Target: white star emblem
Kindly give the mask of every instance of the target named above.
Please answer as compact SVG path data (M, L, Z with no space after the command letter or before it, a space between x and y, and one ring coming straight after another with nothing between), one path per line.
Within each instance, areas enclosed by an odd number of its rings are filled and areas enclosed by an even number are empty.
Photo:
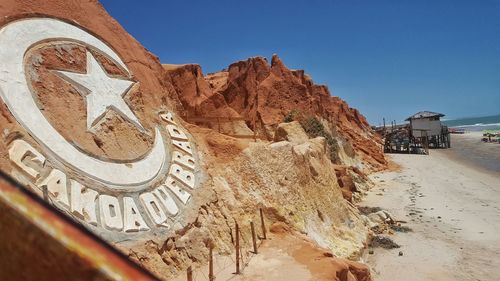
M145 130L137 118L123 99L131 87L136 82L111 77L107 74L101 65L97 61L91 53L87 51L87 74L63 71L57 71L61 77L75 86L80 94L86 98L87 112L87 129L90 129L103 118L108 109L112 109L136 126L141 130Z

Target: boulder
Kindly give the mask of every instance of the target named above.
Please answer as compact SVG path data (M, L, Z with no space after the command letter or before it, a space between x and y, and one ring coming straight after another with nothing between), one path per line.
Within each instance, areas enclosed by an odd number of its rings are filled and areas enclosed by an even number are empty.
M285 141L283 140L289 141L296 144L300 144L306 142L309 138L302 127L298 121L293 121L288 123L280 123L277 127L275 131L274 138L274 142Z
M386 211L382 210L377 212L369 214L367 216L372 224L377 225L385 223L391 223L394 221L390 213Z

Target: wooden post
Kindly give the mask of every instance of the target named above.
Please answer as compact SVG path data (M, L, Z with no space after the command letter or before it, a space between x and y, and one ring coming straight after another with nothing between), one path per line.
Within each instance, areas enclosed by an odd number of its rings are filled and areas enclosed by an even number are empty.
M262 232L263 234L262 239L267 239L266 232L265 224L264 219L263 211L261 207L259 210L260 212L261 224Z
M221 128L220 119L221 118L217 117L218 131L220 134L221 132Z
M193 275L192 266L189 266L187 270L187 281L193 281Z
M251 221L250 224L251 228L252 240L253 244L254 254L258 254L257 244L256 241L256 237L254 225L253 221Z
M385 118L383 118L383 135L385 138L386 134L386 125Z
M236 273L234 274L240 274L240 251L239 234L239 226L237 222L236 223L236 241L235 245L236 259Z
M427 155L429 155L429 139L426 132L425 141L425 150Z
M210 245L209 252L209 281L214 281L215 279L213 267L213 247L214 246Z

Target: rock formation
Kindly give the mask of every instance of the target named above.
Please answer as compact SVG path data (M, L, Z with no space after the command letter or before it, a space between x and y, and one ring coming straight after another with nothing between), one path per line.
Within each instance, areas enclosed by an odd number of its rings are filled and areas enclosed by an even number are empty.
M252 131L247 127L246 123L240 120L235 120L231 122L217 122L216 117L235 118L242 117L235 110L228 106L224 98L221 94L215 92L202 74L201 67L195 64L179 65L172 65L164 64L163 67L166 72L165 81L171 81L178 94L178 96L184 106L183 115L188 121L190 117L203 116L203 123L196 119L194 123L214 129L231 135L252 134ZM212 117L214 119L207 119Z
M234 63L229 66L227 70L206 75L204 82L199 66L190 65L178 66L173 70L169 70L173 66L165 66L170 77L180 85L196 81L196 87L177 87L182 102L190 114L198 116L235 116L235 112L247 120L247 126L272 140L276 127L290 114L298 113L305 117L313 116L318 117L325 124L327 129L336 137L342 151L342 163L337 163L357 166L363 170L371 171L385 168L387 163L380 148L382 139L373 132L365 118L355 109L349 107L346 102L337 97L332 96L326 86L314 84L311 78L301 70L291 70L287 68L277 55L274 54L270 65L264 57L256 57Z
M386 164L379 143L363 116L339 98L331 96L326 86L317 85L301 70L289 70L276 55L270 64L263 58L257 57L231 64L227 70L203 76L199 65L163 65L108 15L97 1L6 1L0 3L0 29L18 20L34 17L56 19L62 27L67 23L89 33L110 46L124 63L126 70L102 51L77 40L42 41L23 55L25 76L18 80L28 84L38 110L64 140L88 157L128 167L147 156L161 135L169 158L157 177L146 184L135 186L129 196L127 187L100 182L61 160L50 144L43 145L38 137L25 128L25 124L12 113L12 106L3 99L0 103L0 168L59 208L93 231L101 235L130 257L154 273L167 279L181 273L190 265L203 265L207 259L207 247L213 244L218 255L230 254L234 247L234 221L241 222L244 247L250 247L249 221L258 221L258 211L261 207L268 223L283 222L291 232L300 232L316 244L329 250L337 257L357 259L365 244L368 230L366 223L352 203L354 195L367 181L363 173L383 168ZM89 72L89 58L93 58L110 78L135 81L122 97L143 127L135 125L116 109L109 108L96 124L87 123L88 103L85 98L86 89L62 77L58 71L69 71L83 75ZM305 119L314 117L324 126L328 137L308 134L299 120L282 124L285 118L295 112L300 113ZM86 195L92 189L110 192L91 200L97 209L80 210L79 200L73 198L76 190ZM354 263L341 262L341 271L353 280L371 280L365 268ZM31 149L15 159L20 140ZM336 142L334 164L330 154L329 136ZM263 140L255 141L236 137L255 133ZM126 220L134 217L136 228L126 228ZM131 211L122 218L116 214L125 211L125 204ZM163 215L170 214L163 220L154 214L154 210ZM166 191L161 198L157 189L164 187ZM144 214L144 221L137 219L137 213ZM136 190L155 189L141 194ZM52 171L60 171L56 178Z

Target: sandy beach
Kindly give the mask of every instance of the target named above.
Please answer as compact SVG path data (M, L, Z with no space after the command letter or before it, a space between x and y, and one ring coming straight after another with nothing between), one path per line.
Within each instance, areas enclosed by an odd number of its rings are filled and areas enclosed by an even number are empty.
M500 173L496 170L500 156L500 145L481 143L478 133L453 136L452 141L453 148L446 150L431 150L429 155L393 155L387 156L402 167L400 171L388 172L371 175L377 186L369 192L366 198L360 205L365 206L380 207L388 211L398 220L404 221L414 231L403 233L399 232L388 236L401 246L397 249L387 250L375 247L373 254L365 253L364 259L371 267L375 279L384 281L399 280L414 281L429 280L498 280L500 274Z
M467 132L469 133L452 135L452 145L451 149L445 150L445 154L455 160L470 164L471 167L477 170L484 171L488 171L500 173L500 144L496 143L485 143L481 141L482 136L482 132Z

